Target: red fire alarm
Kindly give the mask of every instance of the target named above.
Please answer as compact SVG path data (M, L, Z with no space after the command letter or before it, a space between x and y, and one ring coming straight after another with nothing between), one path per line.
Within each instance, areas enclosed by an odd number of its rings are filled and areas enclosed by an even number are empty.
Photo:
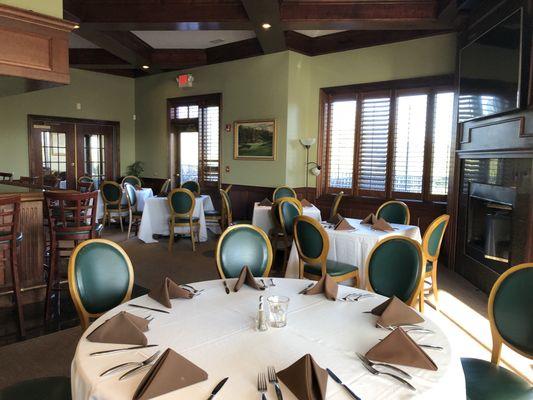
M190 87L192 87L193 86L194 78L192 74L181 74L183 75L178 75L178 77L176 79L179 88Z

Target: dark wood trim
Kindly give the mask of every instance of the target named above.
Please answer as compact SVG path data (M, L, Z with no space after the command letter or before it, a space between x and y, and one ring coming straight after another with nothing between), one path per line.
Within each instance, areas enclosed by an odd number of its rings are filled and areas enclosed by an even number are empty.
M434 129L435 107L436 102L435 99L435 91L432 89L428 95L426 117L426 123L425 142L424 151L423 172L422 195L422 200L429 201L431 196L431 187L432 165L433 164L432 159L433 133ZM452 151L450 145L450 152Z

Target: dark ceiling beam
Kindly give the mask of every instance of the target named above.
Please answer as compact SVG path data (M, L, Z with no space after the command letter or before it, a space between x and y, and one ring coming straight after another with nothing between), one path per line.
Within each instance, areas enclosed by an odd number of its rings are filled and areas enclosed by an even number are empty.
M69 60L71 67L78 67L81 65L89 65L93 64L98 65L112 65L121 68L124 66L132 67L130 64L103 49L81 49L75 48L69 50Z
M286 50L285 37L280 21L280 13L278 0L241 0L251 22L252 22L256 36L265 54ZM265 30L262 25L267 22L271 27Z
M83 22L86 27L94 30L109 31L157 31L174 30L187 31L210 30L253 30L253 24L248 20L224 21L192 21L180 22L176 21L170 22L148 22L153 18L149 17L146 22Z
M257 38L253 38L240 41L206 49L207 60L207 64L212 64L230 61L240 59L258 56L263 54L262 48Z
M153 50L150 57L153 64L157 65L162 69L174 70L204 65L207 63L207 55L206 50L202 49L159 49Z

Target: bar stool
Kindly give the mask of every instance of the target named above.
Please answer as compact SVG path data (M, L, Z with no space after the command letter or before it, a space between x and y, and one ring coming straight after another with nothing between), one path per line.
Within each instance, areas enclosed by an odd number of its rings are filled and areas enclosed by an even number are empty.
M19 328L19 332L22 337L25 336L24 319L18 266L17 253L17 247L21 242L24 236L20 232L20 196L4 196L0 198L0 248L3 248L2 255L0 259L6 266L5 260L8 259L3 256L7 250L10 254L11 273L12 277L14 297L18 315Z
M50 263L47 280L47 286L45 304L45 321L50 318L51 310L51 297L52 291L55 285L59 280L59 272L58 263L61 251L70 251L73 247L61 247L63 241L73 241L75 246L84 241L89 239L93 239L98 236L99 226L96 221L98 195L97 191L84 193L74 192L68 192L50 191L44 193L46 217L48 221L50 241Z

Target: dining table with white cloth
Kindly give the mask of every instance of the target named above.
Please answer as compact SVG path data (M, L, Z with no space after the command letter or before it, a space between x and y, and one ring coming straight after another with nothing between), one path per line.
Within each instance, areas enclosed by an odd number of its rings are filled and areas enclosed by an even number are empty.
M205 289L201 294L190 299L173 299L168 314L131 307L124 303L100 317L84 332L78 344L71 366L72 399L77 400L131 400L136 389L147 372L148 367L123 380L117 380L121 373L99 377L100 373L121 363L144 360L159 350L163 353L169 347L208 373L208 380L159 396L157 400L206 400L221 378L230 377L216 396L216 400L260 399L257 389L257 374L272 366L279 372L307 354L311 354L321 368L329 368L363 400L444 399L465 400L465 380L460 360L443 330L426 316L422 326L435 332L431 334L408 333L417 343L443 346L443 351L425 350L438 367L437 371L401 366L405 371L412 375L410 382L417 390L412 391L402 384L385 376L374 376L366 370L356 356L356 352L365 353L391 332L376 326L377 317L365 312L382 303L387 298L377 295L355 302L329 301L321 294L311 296L298 294L311 281L280 278L274 278L274 285L261 292L245 285L236 293L226 294L221 280L193 283L195 289ZM88 342L85 336L121 310L142 317L153 317L145 334L149 343L158 347L131 350L107 355L90 356L92 352L129 347L118 344ZM281 295L290 297L286 326L282 328L270 328L266 331L257 331L255 326L259 296ZM351 398L342 386L328 378L326 400L347 400ZM128 303L162 309L162 305L146 295ZM363 290L340 285L337 298ZM285 400L297 399L281 381L280 386ZM268 384L268 399L276 399L273 385ZM232 289L236 279L227 279L228 284Z
M254 205L252 220L252 224L256 226L261 228L264 232L268 234L270 230L274 227L274 223L272 219L271 212L271 206L260 206L258 201ZM314 205L306 207L302 207L302 214L310 217L318 221L321 221L321 211Z
M137 201L137 210L143 212L146 199L153 197L153 190L150 188L143 188L139 189L135 189ZM97 219L100 220L103 218L104 212L104 202L100 190L98 190L97 216ZM125 196L125 192L123 190L123 196Z
M386 231L374 230L369 224L361 224L362 220L358 219L346 218L354 230L334 230L331 224L327 224L326 230L329 240L329 251L327 257L328 260L337 261L359 267L360 286L365 288L366 278L364 274L366 260L373 247L381 240L392 235L401 235L415 240L421 243L421 237L420 230L418 226L395 224L389 224L395 229L392 231ZM288 261L285 277L290 278L299 278L299 257L296 246L293 243Z
M138 233L138 238L146 243L155 243L158 241L152 237L154 234L168 236L170 233L169 223L170 211L167 197L153 197L146 200ZM196 233L196 239L202 243L208 240L206 222L204 212L214 210L214 208L210 195L201 195L195 199L195 206L193 212L193 216L198 218L199 226ZM175 227L175 233L182 234L188 234L190 228L188 227Z

